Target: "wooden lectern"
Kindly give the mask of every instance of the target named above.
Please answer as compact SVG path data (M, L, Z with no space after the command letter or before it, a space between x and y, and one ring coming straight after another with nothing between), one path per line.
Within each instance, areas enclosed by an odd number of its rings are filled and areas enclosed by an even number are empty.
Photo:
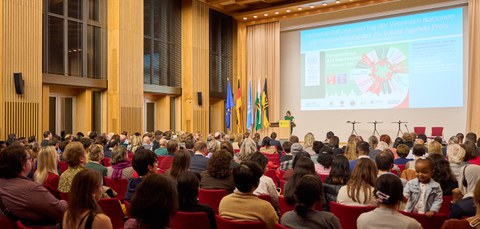
M277 134L277 139L280 140L280 139L285 140L289 140L289 139L291 135L291 121L287 120L280 120L279 122L271 123L270 122L270 127L273 127L273 132L274 130Z

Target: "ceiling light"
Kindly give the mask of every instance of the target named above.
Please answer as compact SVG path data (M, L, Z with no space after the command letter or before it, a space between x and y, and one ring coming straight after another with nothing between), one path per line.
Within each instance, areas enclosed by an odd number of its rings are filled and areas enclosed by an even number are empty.
M243 20L247 20L247 17L244 17Z
M254 14L253 18L257 18L256 14L255 16Z
M311 8L312 8L316 7L313 5L308 6Z
M266 13L263 15L266 17L269 15Z
M302 9L302 7L298 7L298 10L301 11Z
M290 11L290 9L287 9L286 12L289 13Z
M273 12L277 15L280 13L277 11Z
M327 2L323 2L322 5L325 6L327 5Z
M337 4L341 2L338 0L336 2Z

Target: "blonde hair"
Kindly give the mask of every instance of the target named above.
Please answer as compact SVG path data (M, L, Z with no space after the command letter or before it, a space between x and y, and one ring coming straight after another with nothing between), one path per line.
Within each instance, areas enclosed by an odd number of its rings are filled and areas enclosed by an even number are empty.
M442 154L443 156L442 151L442 146L439 142L435 141L432 141L428 146L428 153L431 154L435 153L436 154Z
M313 143L315 140L314 135L310 132L306 134L304 138L304 148L311 148L313 147Z
M358 155L356 151L357 145L355 141L349 141L347 144L345 152L345 156L346 156L348 160L354 160L358 158Z
M43 147L40 151L37 158L37 169L34 175L34 180L38 183L43 185L48 175L48 173L53 173L58 175L57 168L57 153L54 146L49 146L47 147Z

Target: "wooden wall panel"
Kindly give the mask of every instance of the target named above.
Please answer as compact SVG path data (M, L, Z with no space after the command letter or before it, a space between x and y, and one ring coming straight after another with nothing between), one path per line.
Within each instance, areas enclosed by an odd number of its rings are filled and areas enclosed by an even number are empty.
M20 0L0 0L0 31L1 35L0 42L1 71L0 78L1 86L0 119L3 120L0 126L0 139L4 139L8 133L15 133L20 136L40 135L42 115L40 109L42 101L42 1ZM13 73L21 72L24 80L25 88L25 93L22 95L16 95L14 86Z
M206 137L209 127L209 118L208 114L209 106L209 10L206 4L197 0L183 0L182 3L182 126L177 128L187 131L194 132L200 131ZM197 92L202 92L203 96L203 105L199 106L197 102Z
M143 39L144 35L143 30L144 10L143 5L143 1L133 0L108 0L108 43L107 47L108 51L108 81L107 104L107 131L117 133L128 129L143 132Z
M226 128L225 125L226 125L225 120L225 100L220 100L216 101L210 101L211 105L210 113L211 121L211 132L222 131ZM233 115L232 117L232 126L236 126L236 122L233 118ZM233 108L232 113L236 112Z

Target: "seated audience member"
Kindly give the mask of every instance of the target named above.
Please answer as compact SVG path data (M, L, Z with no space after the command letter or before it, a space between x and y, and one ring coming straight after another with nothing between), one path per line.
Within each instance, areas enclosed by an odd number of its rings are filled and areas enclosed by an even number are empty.
M179 202L179 211L186 212L202 212L206 213L207 217L209 218L210 228L216 229L215 213L213 209L207 205L199 204L198 199L198 194L199 182L197 176L193 173L188 171L180 174L177 178L177 186Z
M58 191L62 193L69 193L72 182L74 177L79 171L83 170L86 162L86 153L83 146L80 142L72 142L67 145L63 154L63 158L68 165L68 169L61 174L59 180Z
M292 159L281 162L280 169L283 170L288 170L293 168L293 163L296 156L298 154L305 151L303 151L303 146L299 143L293 143L290 150L291 152ZM310 155L308 155L309 157L310 159Z
M154 153L158 156L164 156L168 154L167 147L167 143L169 142L165 139L163 138L159 140L159 148L155 149Z
M232 147L235 149L239 150L244 138L243 135L244 134L239 133L237 134L235 134L234 137L232 144Z
M286 161L292 160L293 158L293 154L292 156L291 149L292 143L288 141L285 141L282 145L282 147L285 153L280 159L281 164L282 163Z
M424 214L428 217L432 217L436 212L437 214L443 202L442 195L442 191L439 183L438 183L431 178L433 174L434 168L434 162L429 158L424 159L420 158L415 161L415 169L417 176L417 178L408 181L404 188L403 194L408 201L407 202L404 211L417 213Z
M370 145L370 150L368 156L373 160L375 160L377 154L381 152L382 150L377 149L379 142L378 138L374 135L373 135L369 137L368 141L369 147Z
M340 141L338 136L333 136L330 140L328 145L331 147L334 154L335 155L337 155L344 154L344 150L341 148L339 148L339 145Z
M201 178L200 187L206 189L225 189L230 193L234 191L235 185L232 174L231 166L230 168L232 158L230 154L227 150L221 150L215 153L214 153L208 164L207 170L201 173Z
M462 148L466 149L465 150L465 153L464 162L474 164L475 160L479 152L475 143L470 141L467 141L463 144L461 144ZM478 159L476 160L480 162L480 160Z
M441 187L443 195L444 196L452 196L452 190L453 190L458 187L458 183L455 177L452 172L448 161L440 154L432 154L428 157L433 160L435 167L432 177L432 179L439 183Z
M318 150L318 155L316 159L317 163L318 162L315 166L315 170L317 174L319 174L328 175L330 172L332 164L332 162L335 156L334 156L333 152L329 146L323 146L322 148Z
M394 165L393 160L394 162L393 156L392 154L385 151L383 151L376 155L375 162L378 170L378 174L377 177L387 173L391 173L392 169Z
M394 159L394 164L399 165L404 165L408 162L413 160L414 159L409 159L405 158L408 156L410 150L408 146L404 144L400 144L396 147L397 155L400 157L396 159Z
M429 156L431 154L438 154L443 155L442 150L442 145L436 141L433 141L428 144L428 152Z
M244 161L248 161L253 153L257 151L257 144L254 140L250 138L245 138L247 139L244 139L240 148L240 152L237 155L238 160L242 162Z
M81 228L85 229L90 228L95 229L112 228L112 224L109 217L103 213L97 203L101 199L102 193L102 187L103 181L101 173L95 170L85 169L76 174L72 182L71 191L69 197L69 205L63 219L62 227L66 229L74 229Z
M207 146L204 141L199 141L194 144L194 148L195 154L191 157L190 170L191 171L196 173L200 173L206 170L208 165L209 158L205 157L208 155L208 151Z
M318 175L315 172L314 164L313 163L309 158L304 156L305 157L298 157L298 159L295 164L292 175L291 176L287 181L285 184L284 189L284 194L285 200L288 204L292 205L295 203L295 199L294 194L295 187L300 179L302 177L308 174L314 175ZM309 154L305 152L305 156Z
M259 195L268 195L270 196L272 205L276 208L278 208L278 195L279 195L276 189L276 186L274 182L270 177L263 175L260 178L260 180L257 188L253 193L258 196ZM262 169L263 173L261 174L264 174L267 167L268 159L266 156L259 152L256 152L251 156L250 161L257 163Z
M330 201L337 202L337 197L339 189L343 186L347 184L351 174L349 168L349 162L345 156L341 155L338 155L334 157L329 175L325 180L323 187L323 191L325 196L326 210L328 210Z
M166 175L153 174L146 177L138 187L133 196L130 207L129 214L132 218L126 221L123 229L160 229L169 228L171 218L174 216L178 208L178 196L176 182L170 177Z
M460 172L460 168L466 165L466 162L464 162L465 155L466 153L464 149L458 144L452 144L447 146L447 157L450 164L451 169L457 180L459 180Z
M152 151L144 149L138 149L133 157L132 162L132 167L136 172L139 178L134 178L130 180L127 186L127 191L124 198L126 201L130 201L136 189L139 185L145 178L146 176L157 173L157 165L158 167L157 157Z
M373 195L373 191L378 172L377 168L374 162L369 158L360 158L349 180L346 185L341 187L338 193L337 202L341 204L356 206L367 205L373 205L375 204Z
M413 159L413 161L410 161L405 164L405 169L408 169L415 170L415 163L418 158L423 157L426 153L426 149L424 145L422 144L415 144L412 149Z
M189 138L187 138L184 142L185 146L185 150L186 150L191 154L189 155L193 156L195 152L194 149L194 143L193 139Z
M169 156L174 157L177 151L180 149L179 144L177 140L170 140L169 142L168 140L167 147L167 156Z
M414 142L412 142L416 139L411 135L411 133L407 133L407 132L403 134L402 138L403 142L402 144L404 144L408 146L409 148L413 148L414 144Z
M89 149L89 156L90 160L85 166L85 168L96 170L100 172L104 177L107 176L107 168L101 164L100 163L103 159L104 158L102 146L97 144L98 145L92 145Z
M356 151L358 154L358 158L353 160L350 160L349 164L350 166L350 171L353 171L356 165L358 160L362 158L371 158L368 156L369 152L369 144L366 142L362 141L357 143L356 144ZM348 157L347 158L348 160Z
M104 157L111 158L112 156L112 150L119 145L120 142L115 139L111 139L104 147Z
M2 203L0 215L5 215L12 219L17 218L25 224L34 226L37 225L54 225L58 222L60 222L67 207L67 203L54 197L46 188L26 177L32 171L33 163L31 156L27 152L24 146L14 143L9 146L0 152L0 194Z
M281 141L276 140L277 136L277 133L276 132L272 132L270 136L270 146L274 146L276 147L278 152L282 152L283 150L282 146L280 142Z
M57 169L57 163L58 157L54 147L53 146L43 147L40 151L37 157L37 169L34 174L34 181L42 185L54 196L58 199L60 199L60 194L58 191L59 177Z
M377 178L375 185L374 193L378 207L374 210L360 215L357 220L357 229L373 229L396 228L421 229L422 227L416 220L397 212L403 199L402 189L403 189L402 183L398 177L392 174L385 174Z
M131 143L127 148L131 153L135 153L138 148L142 146L142 138L140 134L140 133L136 132L132 137L131 135Z
M292 168L286 170L281 179L286 181L292 176L294 172L294 168L296 167L298 159L303 158L307 158L311 160L310 154L304 151L300 151L302 152L297 153L292 161ZM313 161L312 162L313 164Z
M274 209L271 204L257 197L253 193L257 188L263 173L259 165L251 161L241 162L240 166L234 169L233 173L236 189L233 193L224 197L219 204L219 215L224 218L239 221L257 221L264 222L269 229L273 229L278 221L278 217Z
M303 150L310 154L310 156L312 156L316 154L314 150L313 149L313 144L315 141L314 135L313 134L309 132L304 137Z
M450 214L449 218L455 218L460 219L464 217L470 217L476 215L476 209L474 205L474 201L473 197L474 193L474 189L480 178L480 166L474 165L467 165L462 167L460 176L458 181L459 189L453 190L453 204L450 210Z
M315 204L322 201L323 197L322 192L322 183L317 175L306 175L301 178L296 186L294 191L296 202L294 211L285 212L281 219L281 224L290 228L314 228L341 229L341 226L337 217L329 212L315 210Z
M319 141L314 141L313 143L312 150L316 153L313 155L311 155L311 158L314 163L314 164L318 164L318 163L317 159L319 154L321 150L325 145L323 142ZM331 149L330 146L329 148ZM333 155L333 152L332 153Z
M475 183L475 188L472 194L473 198L473 201L475 209L473 212L475 214L470 217L466 218L465 219L466 216L463 217L463 219L450 219L446 221L445 222L442 227L442 229L465 229L478 228L480 225L480 182Z
M262 153L269 154L273 154L277 153L277 150L275 146L271 146L270 144L270 140L272 140L267 136L265 136L262 141L262 144L259 150Z
M166 172L169 175L173 178L176 179L180 173L184 172L189 171L190 161L190 153L187 151L182 149L178 151L175 154L171 168Z
M353 135L353 134L349 136L347 143L347 145L342 147L344 149L345 155L347 158L347 159L351 161L357 159L359 155L357 151L357 146L356 135ZM365 151L367 152L366 155L368 155L369 151L370 150Z
M160 148L160 141L162 137L163 132L158 130L154 132L154 140L152 142L152 149L150 150L154 151L159 148Z
M134 171L132 167L132 165L129 159L128 158L127 150L125 147L121 146L116 146L112 151L112 158L109 163L113 165L107 167L107 177L111 178L112 179L119 179L121 178L126 179L130 181L133 177L133 173Z

